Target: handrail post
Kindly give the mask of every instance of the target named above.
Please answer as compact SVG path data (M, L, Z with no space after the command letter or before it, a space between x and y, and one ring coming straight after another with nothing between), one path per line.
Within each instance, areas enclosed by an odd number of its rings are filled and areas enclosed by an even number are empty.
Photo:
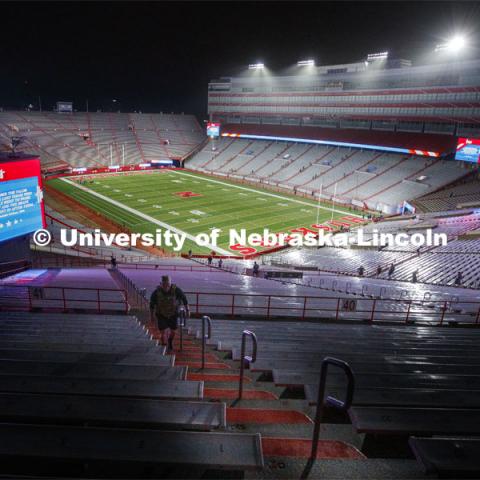
M307 301L307 296L305 296L304 299L304 301L302 313L302 321L305 320L306 307Z
M128 299L128 295L126 290L123 290L125 306L125 313L128 314L129 308Z
M405 323L408 323L412 302L410 299L408 302L408 309L407 311Z
M68 311L67 310L66 306L65 289L66 288L62 287L62 296L64 312Z
M29 310L30 311L32 311L32 303L31 288L29 285L27 288L28 294ZM480 310L479 308L479 312L480 314Z
M271 295L268 295L267 312L267 320L270 319L270 311L271 299Z
M442 311L442 315L440 321L440 326L444 325L443 324L444 319L447 308L447 301L444 301L444 303Z
M247 330L242 331L241 352L241 359L239 385L238 401L242 399L243 391L244 370L246 361L250 365L256 361L257 351L257 338L254 332ZM245 356L246 340L247 336L252 338L253 345L252 356Z
M370 323L373 323L374 319L375 310L376 304L377 299L376 298L373 300L372 309L370 320Z
M183 349L183 329L186 325L186 313L184 307L179 308L179 314L180 340L180 351L184 350Z
M341 411L347 411L352 404L355 386L355 381L354 374L349 364L341 360L331 357L326 357L322 362L321 366L319 386L318 385L317 408L314 423L314 430L312 440L312 445L310 457L304 470L301 476L302 479L306 479L308 476L317 456L320 429L324 406L325 403ZM342 401L330 396L324 401L326 383L329 365L336 366L343 370L346 375L348 380L346 398Z
M100 294L100 289L97 289L97 312L100 313L101 311Z
M209 316L203 316L202 319L202 354L201 369L203 370L205 367L205 362L206 344L206 340L211 338L211 320ZM205 325L207 323L208 328L206 334L205 329Z

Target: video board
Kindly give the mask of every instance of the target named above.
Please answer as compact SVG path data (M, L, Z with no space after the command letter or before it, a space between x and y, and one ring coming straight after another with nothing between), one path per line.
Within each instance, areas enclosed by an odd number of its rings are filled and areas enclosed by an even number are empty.
M216 123L208 122L207 125L207 135L210 137L219 137L220 135L220 123Z
M31 233L45 226L45 217L40 162L39 158L22 160L0 161L0 242Z
M458 160L477 164L480 163L480 139L475 139L459 137L457 143L455 159Z
M73 111L73 104L72 102L60 101L58 102L57 103L57 112L60 113L72 113Z

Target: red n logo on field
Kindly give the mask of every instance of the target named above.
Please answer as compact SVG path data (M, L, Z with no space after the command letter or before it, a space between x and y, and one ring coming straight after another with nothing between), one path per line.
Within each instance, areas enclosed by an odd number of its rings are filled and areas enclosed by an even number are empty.
M349 216L344 216L339 219L342 220L352 223L365 223L365 220L361 218L357 217Z
M257 252L256 248L245 246L243 246L237 243L237 244L232 245L231 244L229 248L234 251L238 252L243 255L253 254Z
M203 196L200 194L189 191L185 191L183 192L177 192L173 194L175 195L184 198L194 197Z

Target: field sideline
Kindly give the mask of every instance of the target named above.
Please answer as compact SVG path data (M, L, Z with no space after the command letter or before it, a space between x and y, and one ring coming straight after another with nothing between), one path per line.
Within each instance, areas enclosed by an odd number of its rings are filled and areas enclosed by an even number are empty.
M48 185L70 196L79 202L111 219L116 223L136 233L154 233L157 228L168 229L187 235L183 254L190 249L195 253L208 253L212 248L198 246L194 241L195 234L210 233L211 228L220 228L221 232L218 243L217 253L225 255L239 255L239 247L229 245L229 229L246 229L248 233L262 233L264 228L276 233L289 232L296 228L307 227L316 224L318 211L318 222L327 226L332 218L332 208L315 201L216 179L200 174L176 170L164 170L148 173L110 175L92 177L81 185L79 177L61 178L48 181ZM348 210L334 207L332 219L337 220L344 216L358 216ZM255 247L259 253L264 247Z

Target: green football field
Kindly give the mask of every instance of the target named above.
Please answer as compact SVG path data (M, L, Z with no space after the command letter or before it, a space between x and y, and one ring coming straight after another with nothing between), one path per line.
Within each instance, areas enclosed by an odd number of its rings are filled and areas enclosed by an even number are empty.
M287 233L296 228L307 227L317 223L328 224L332 219L332 206L319 204L316 201L256 188L181 170L165 170L149 173L109 175L97 176L82 183L74 177L49 180L48 185L60 191L136 233L154 233L158 229L171 229L188 235L181 253L185 253L190 249L195 253L209 253L213 248L197 246L195 236L200 233L210 233L213 228L221 229L217 244L217 253L235 255L240 254L230 243L229 230L246 228L247 233L263 233L264 227L275 233ZM346 215L352 216L353 212L335 207L333 211L333 219L337 220ZM257 246L256 251L263 251L265 247ZM162 246L168 250L174 249Z

